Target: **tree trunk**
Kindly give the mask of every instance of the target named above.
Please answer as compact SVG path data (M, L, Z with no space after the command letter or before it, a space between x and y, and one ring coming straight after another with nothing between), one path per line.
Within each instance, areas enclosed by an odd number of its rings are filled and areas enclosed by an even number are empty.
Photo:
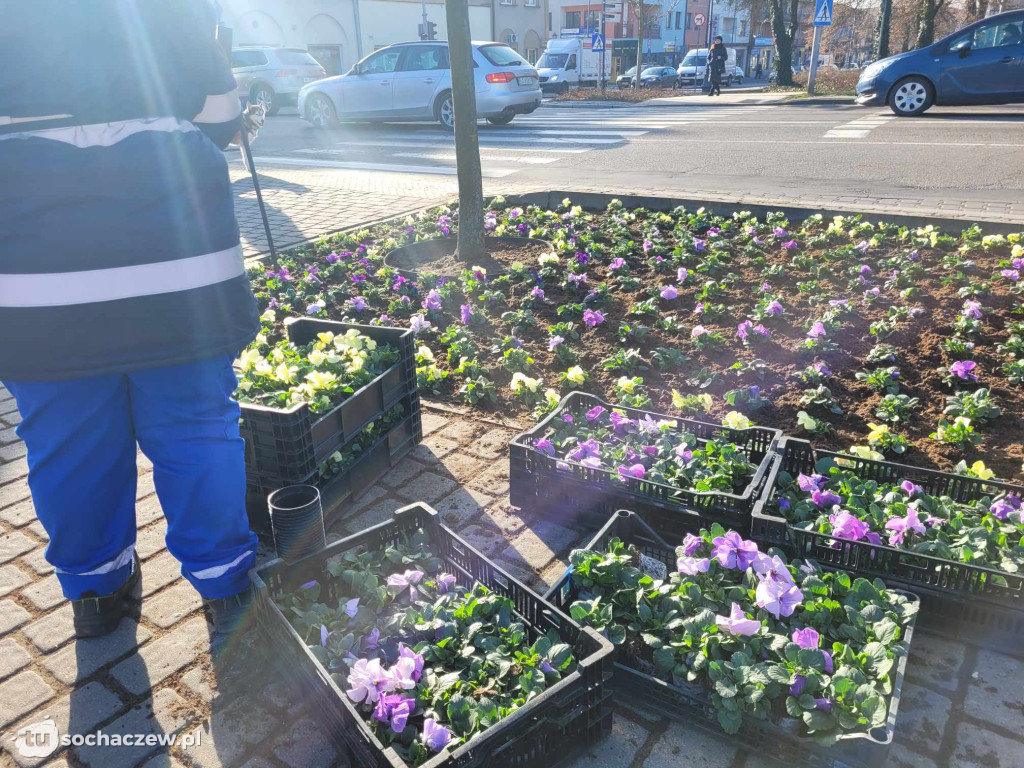
M873 58L875 61L886 58L890 55L890 35L892 4L892 0L881 0L880 14L874 43Z
M772 67L776 75L776 84L782 86L794 86L792 67L793 36L786 24L786 21L782 6L782 0L769 0L769 16L774 35L775 55ZM792 0L793 11L794 15L798 0ZM794 30L796 25L792 24Z
M643 0L641 0L637 7L638 14L637 35L637 52L636 69L633 87L635 91L640 89L640 78L643 67L642 65L645 17Z
M918 23L916 45L918 49L929 46L935 42L935 19L939 12L945 4L944 0L919 0L917 19Z
M477 128L474 73L468 5L468 0L446 0L446 14L454 112L454 127L459 197L459 218L457 255L460 260L469 261L485 253L484 237L482 177Z

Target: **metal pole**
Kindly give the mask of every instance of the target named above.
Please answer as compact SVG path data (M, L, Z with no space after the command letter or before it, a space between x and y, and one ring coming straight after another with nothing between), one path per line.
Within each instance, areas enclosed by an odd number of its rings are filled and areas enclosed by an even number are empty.
M714 0L711 0L709 6L708 19L706 20L707 28L706 48L710 50L713 33L713 22Z
M816 72L818 64L819 49L822 30L822 26L815 26L813 36L810 67L809 71L807 91L809 95L814 95Z
M271 262L275 270L279 269L277 254L265 208L260 185L254 163L246 129L243 126L240 132L242 141L241 150L244 156L244 163L250 172L269 249ZM241 97L243 112L247 105L248 96Z
M600 87L603 93L606 89L605 60L605 50L606 46L605 33L606 22L605 17L605 12L606 2L603 1L601 6L600 23L600 33L602 40L602 46L600 60Z
M428 39L428 33L427 22L428 22L426 1L422 0L421 4L423 33L421 39L425 40Z

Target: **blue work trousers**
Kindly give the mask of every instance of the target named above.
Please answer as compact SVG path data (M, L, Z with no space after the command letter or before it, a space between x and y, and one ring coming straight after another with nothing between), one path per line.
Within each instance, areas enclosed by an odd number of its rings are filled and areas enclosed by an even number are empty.
M54 566L65 596L75 600L87 592L103 595L116 591L130 575L136 536L137 445L152 462L155 487L167 520L166 548L182 563L182 573L204 598L231 597L248 587L247 571L255 558L257 538L249 529L245 506L244 442L239 435L239 405L230 398L237 385L230 355L197 362L130 373L53 382L4 382L15 398L23 420L16 431L27 445L30 488L38 517L50 538L45 557Z

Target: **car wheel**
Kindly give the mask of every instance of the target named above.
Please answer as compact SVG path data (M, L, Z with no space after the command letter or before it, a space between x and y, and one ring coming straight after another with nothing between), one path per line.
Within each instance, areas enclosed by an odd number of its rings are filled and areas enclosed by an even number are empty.
M444 128L450 131L454 129L454 105L451 92L445 92L440 98L437 104L436 111L436 117Z
M312 125L318 128L327 128L336 124L338 120L336 110L331 100L325 94L315 94L310 97L306 107L306 114L307 118Z
M559 89L559 93L564 94L568 92L569 90L569 84L567 83L562 83Z
M494 125L507 125L512 122L515 116L515 113L504 113L498 116L486 118L488 122Z
M272 88L267 83L258 83L252 87L250 94L250 100L254 103L260 103L264 105L266 114L270 116L276 115L280 108L280 104Z
M919 76L912 76L900 81L895 85L889 95L888 102L890 108L897 116L916 116L922 114L932 105L934 98L932 84L924 78Z

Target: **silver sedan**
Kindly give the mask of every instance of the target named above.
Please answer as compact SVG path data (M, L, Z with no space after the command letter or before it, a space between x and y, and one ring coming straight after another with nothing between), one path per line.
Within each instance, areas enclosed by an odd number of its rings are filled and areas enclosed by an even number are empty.
M345 120L400 121L436 120L451 130L454 120L448 47L446 42L425 41L392 45L374 52L359 62L346 74L320 80L303 87L298 96L298 108L301 116L316 127L326 127ZM496 125L509 124L517 114L530 114L541 104L542 96L536 69L505 44L474 41L473 48L477 115Z

